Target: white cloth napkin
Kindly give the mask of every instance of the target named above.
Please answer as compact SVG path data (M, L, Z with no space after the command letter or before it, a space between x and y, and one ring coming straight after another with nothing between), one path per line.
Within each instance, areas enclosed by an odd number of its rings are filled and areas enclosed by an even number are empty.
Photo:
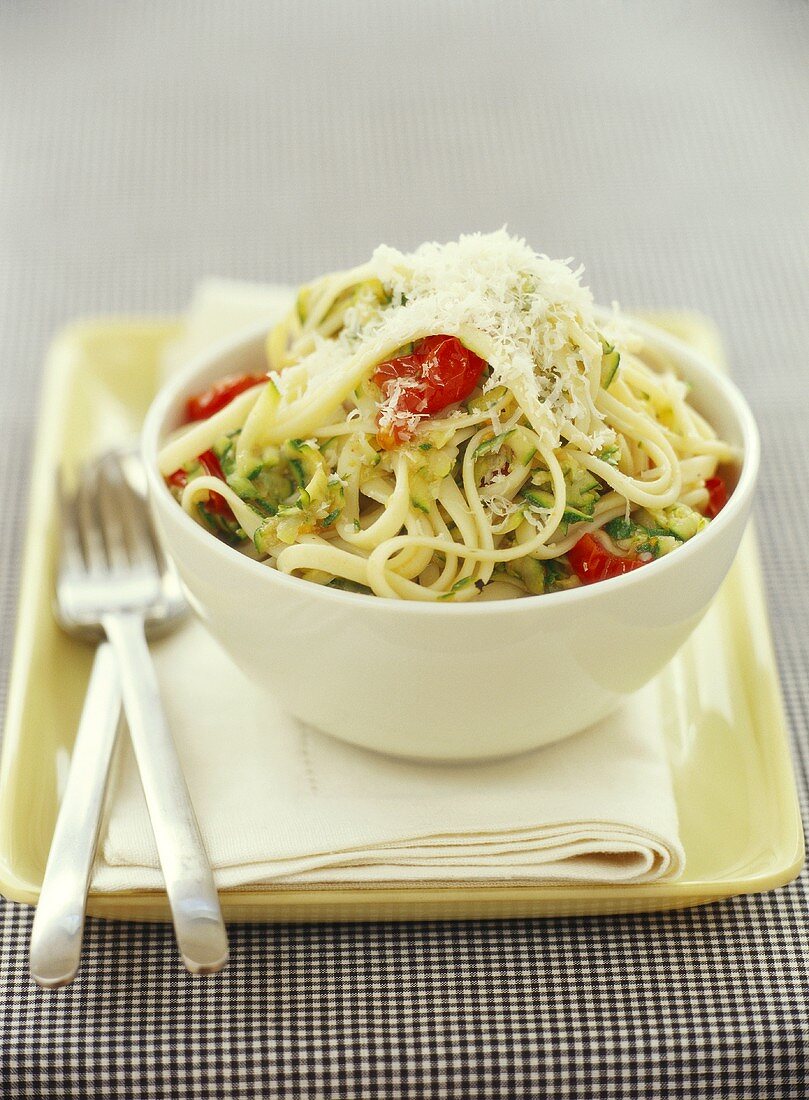
M249 683L197 621L153 646L165 704L219 887L235 887L272 881L297 883L467 880L590 883L638 883L678 877L684 865L671 778L664 745L664 721L657 684L651 684L604 722L559 744L510 760L475 765L435 765L408 763L341 744L285 715L271 698ZM93 888L101 892L161 887L163 881L132 751L125 743L117 761L101 853L95 869ZM185 334L172 351L169 370L233 328L274 314L289 301L289 291L209 280L196 293Z
M272 699L250 684L199 623L195 622L153 646L166 707L218 884L229 887L276 880L303 882L478 879L583 882L643 882L678 876L685 862L678 836L676 807L662 737L663 721L655 684L630 699L620 712L582 734L534 753L492 763L453 766L409 763L348 746L304 726L283 713ZM110 812L93 888L108 891L161 886L157 856L133 755L127 744L117 763Z

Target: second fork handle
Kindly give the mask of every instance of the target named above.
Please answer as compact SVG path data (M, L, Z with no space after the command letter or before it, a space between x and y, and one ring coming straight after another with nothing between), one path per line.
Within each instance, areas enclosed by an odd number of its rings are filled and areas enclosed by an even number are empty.
M30 972L40 986L51 988L71 982L76 973L80 959L87 897L101 820L110 764L118 730L121 708L118 663L109 643L102 643L97 649L71 759L66 786L62 798L31 933Z
M118 658L124 707L154 835L179 947L186 966L192 973L209 973L221 969L228 959L228 941L212 872L161 700L157 678L140 615L123 613L104 616L103 626Z

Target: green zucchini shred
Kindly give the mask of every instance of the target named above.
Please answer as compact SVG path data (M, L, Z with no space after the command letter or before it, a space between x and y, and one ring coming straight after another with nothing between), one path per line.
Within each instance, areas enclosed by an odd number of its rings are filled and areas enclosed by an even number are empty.
M479 444L475 449L473 453L473 458L477 459L490 453L494 453L498 452L503 443L513 434L514 428L501 434L495 435Z
M372 590L365 586L342 577L335 577L327 583L327 587L363 595L373 595Z
M608 389L615 377L617 373L620 362L620 353L603 336L601 337L602 355L601 384L604 389Z

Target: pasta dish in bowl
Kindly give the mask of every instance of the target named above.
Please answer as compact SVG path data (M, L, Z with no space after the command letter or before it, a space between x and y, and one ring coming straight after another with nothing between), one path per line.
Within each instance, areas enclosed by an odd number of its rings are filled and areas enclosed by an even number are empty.
M606 668L593 673L593 638L575 641L575 666L587 675L562 714L530 720L523 698L518 731L499 741L502 753L555 739L592 722L661 667L697 622L732 560L750 506L759 445L749 410L733 385L677 340L619 314L597 309L577 273L500 231L403 253L382 246L366 265L322 278L303 288L285 319L214 349L160 395L148 418L144 443L157 517L193 600L211 627L246 670L291 698L289 637L323 619L354 636L319 638L328 683L340 678L335 650L367 634L373 664L398 663L384 670L388 688L400 678L402 658L417 665L415 680L434 692L451 679L428 668L433 640L454 649L461 640L497 665L511 653L503 687L517 683L538 654L514 645L536 634L562 658L575 623L597 618L614 605L671 599L682 583L691 593L679 606L650 612ZM453 744L414 744L377 689L378 701L329 708L295 695L289 710L350 740L416 756L498 755L489 736L483 749L458 728ZM510 704L484 721L514 723ZM253 630L259 601L274 606ZM271 636L270 622L288 636L284 646ZM224 588L232 593L230 609L219 608ZM369 735L363 711L373 711L374 732Z
M725 488L718 467L738 462L738 454L688 402L687 388L670 369L660 374L614 318L599 318L575 273L500 232L441 247L425 245L410 256L380 248L370 263L303 287L290 314L268 334L266 371L225 380L187 402L192 426L162 450L159 465L184 508L217 536L282 570L317 582L392 598L461 601L557 591L629 571L675 549L701 530L722 504Z

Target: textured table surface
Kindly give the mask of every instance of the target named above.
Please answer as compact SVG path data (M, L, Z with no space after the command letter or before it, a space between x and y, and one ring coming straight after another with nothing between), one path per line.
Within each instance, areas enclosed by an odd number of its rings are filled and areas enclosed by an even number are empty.
M584 261L597 298L634 307L693 307L714 316L724 331L735 374L760 418L766 457L758 511L771 610L804 807L809 790L807 522L809 282L809 8L805 2L441 2L255 2L9 3L0 5L0 458L0 706L8 683L22 529L42 356L53 330L78 314L177 311L205 272L288 282L361 260L380 239L404 246L507 223L543 251ZM232 928L232 965L218 978L194 982L179 967L169 928L90 922L85 965L75 985L50 995L30 986L25 966L30 911L8 903L0 912L0 1093L5 1097L693 1097L807 1096L809 911L805 879L776 893L661 917L469 924Z

